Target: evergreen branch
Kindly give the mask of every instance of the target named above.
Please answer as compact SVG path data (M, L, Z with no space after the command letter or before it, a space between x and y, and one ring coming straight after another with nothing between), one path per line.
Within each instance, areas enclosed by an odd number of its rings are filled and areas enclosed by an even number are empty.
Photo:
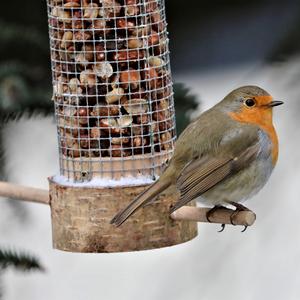
M191 94L191 90L183 83L174 83L174 93L175 105L181 108L187 108L184 110L192 109L194 109L193 110L198 108L199 102L197 99L197 96L193 94Z
M44 271L43 267L38 260L38 259L26 253L18 253L14 252L11 250L6 250L0 249L0 266L3 270L9 267L12 267L18 270L23 271L34 271L36 270L40 271Z
M13 111L3 111L5 110L0 111L0 128L6 124L11 121L18 121L23 117L31 118L32 116L36 115L40 115L45 116L54 115L53 110L53 104L51 107L47 105L43 106L38 107L34 106L24 109L12 112Z
M197 110L199 106L199 101L197 100L197 96L193 94L191 94L190 89L187 87L182 83L175 83L174 86L174 97L176 116L176 125L178 136L182 131L190 122L190 112L193 111Z

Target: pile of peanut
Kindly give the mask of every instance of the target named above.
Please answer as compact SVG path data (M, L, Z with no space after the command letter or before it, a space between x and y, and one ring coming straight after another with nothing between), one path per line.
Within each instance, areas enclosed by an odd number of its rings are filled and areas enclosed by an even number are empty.
M154 151L158 152L172 149L175 136L172 85L169 66L168 42L164 12L161 8L161 0L48 0L49 27L54 93L53 97L55 104L61 153L69 157L122 157Z

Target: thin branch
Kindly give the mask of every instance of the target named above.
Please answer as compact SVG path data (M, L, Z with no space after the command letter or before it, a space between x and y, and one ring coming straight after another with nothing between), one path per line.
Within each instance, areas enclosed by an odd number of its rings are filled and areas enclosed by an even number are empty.
M251 226L255 221L256 217L255 213L249 210L247 211L240 211L235 213L235 211L227 208L220 208L212 213L209 219L210 219L211 223L228 224L247 226ZM210 208L193 207L185 206L172 213L171 218L175 220L180 220L202 222L208 222L206 215Z
M49 205L49 191L47 190L41 189L22 186L5 182L0 182L0 196L10 198L17 199L19 200L32 202L45 204Z

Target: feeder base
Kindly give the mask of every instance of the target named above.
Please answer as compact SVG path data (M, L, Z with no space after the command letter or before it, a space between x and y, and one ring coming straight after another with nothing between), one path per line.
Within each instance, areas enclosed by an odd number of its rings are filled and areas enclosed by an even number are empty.
M170 190L163 194L152 204L140 209L121 226L117 228L109 223L110 221L117 212L128 204L148 186L121 187L107 188L79 187L64 186L54 182L50 177L50 200L52 221L53 241L53 247L60 250L73 252L96 253L119 252L143 250L170 246L182 243L190 240L197 236L197 223L189 221L174 221L169 216L169 211L171 204L175 202L178 196L176 192ZM190 205L195 206L194 202Z

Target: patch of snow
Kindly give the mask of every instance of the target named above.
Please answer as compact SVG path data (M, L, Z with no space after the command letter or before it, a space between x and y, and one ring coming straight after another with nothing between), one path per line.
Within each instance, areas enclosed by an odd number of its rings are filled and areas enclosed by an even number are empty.
M51 179L55 182L61 185L67 186L82 187L110 187L131 186L137 186L151 184L154 182L153 178L150 176L128 177L122 177L118 180L111 179L105 178L95 178L89 181L85 182L77 182L60 175L56 175Z

